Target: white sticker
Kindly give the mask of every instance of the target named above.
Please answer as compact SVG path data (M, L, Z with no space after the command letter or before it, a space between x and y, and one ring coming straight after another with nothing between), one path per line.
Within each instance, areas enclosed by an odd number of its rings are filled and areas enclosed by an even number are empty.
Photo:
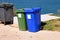
M27 15L27 18L30 19L31 19L31 15Z
M18 17L21 18L21 14L18 14Z

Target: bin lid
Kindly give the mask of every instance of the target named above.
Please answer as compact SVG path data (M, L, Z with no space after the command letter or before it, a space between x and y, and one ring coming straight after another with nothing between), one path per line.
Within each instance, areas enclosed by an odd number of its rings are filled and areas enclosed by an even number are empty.
M35 7L37 8L31 8L35 11L40 11L42 9L39 7Z
M23 13L25 11L23 9L20 9L16 10L16 14L18 11L19 13Z
M35 11L31 9L33 8L24 8L24 12L26 13L27 12L33 12Z
M13 7L13 4L9 3L11 4L7 3L2 3L1 5L0 3L0 8L11 7Z

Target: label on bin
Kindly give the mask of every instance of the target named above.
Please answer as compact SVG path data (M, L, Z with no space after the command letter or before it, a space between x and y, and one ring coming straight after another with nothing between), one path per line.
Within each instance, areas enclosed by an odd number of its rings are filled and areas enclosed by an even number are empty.
M21 18L21 14L18 14L18 17Z
M27 15L27 18L30 19L31 19L31 15Z

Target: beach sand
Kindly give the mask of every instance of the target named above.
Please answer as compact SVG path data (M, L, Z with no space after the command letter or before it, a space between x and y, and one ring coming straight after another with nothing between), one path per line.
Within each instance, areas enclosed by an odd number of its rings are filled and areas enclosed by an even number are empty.
M60 40L60 32L54 31L50 31L42 30L38 32L35 33L26 31L19 31L19 29L17 25L15 28L15 24L9 25L0 24L0 40Z

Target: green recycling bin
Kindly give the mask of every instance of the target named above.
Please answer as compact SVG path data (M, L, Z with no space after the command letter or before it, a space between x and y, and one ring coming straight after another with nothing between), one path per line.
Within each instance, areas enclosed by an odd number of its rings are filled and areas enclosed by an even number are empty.
M18 20L19 30L24 31L28 30L27 29L27 26L25 17L24 10L22 9L20 9L16 11L17 16Z

